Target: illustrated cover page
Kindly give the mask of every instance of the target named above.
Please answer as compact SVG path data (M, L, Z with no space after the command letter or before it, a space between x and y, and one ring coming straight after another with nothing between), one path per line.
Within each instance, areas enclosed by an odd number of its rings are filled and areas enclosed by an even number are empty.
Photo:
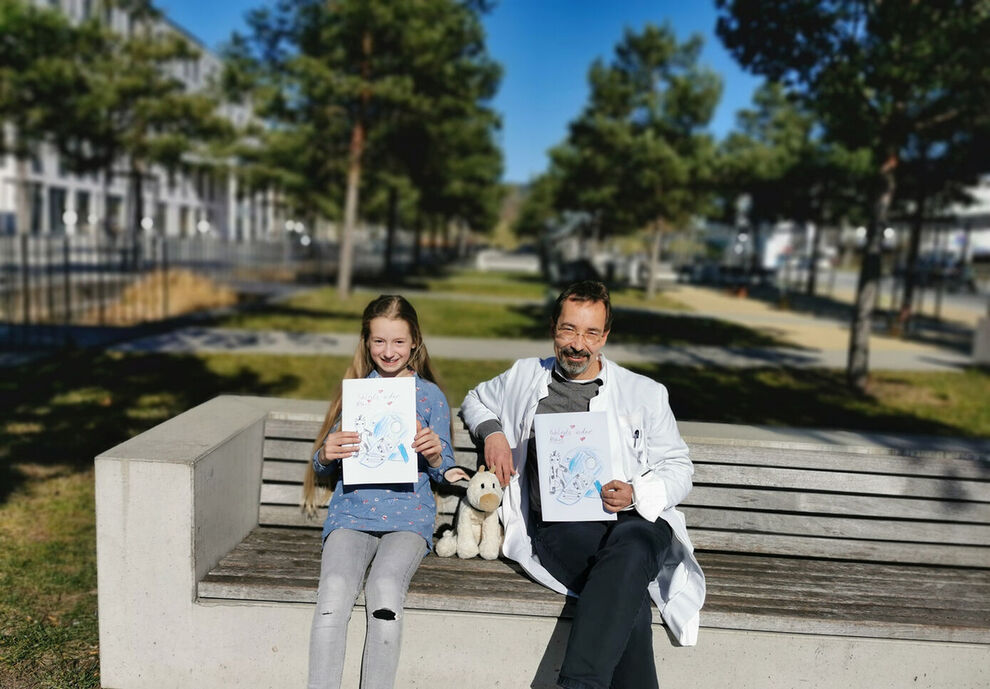
M415 483L418 477L417 456L412 447L416 430L415 382L414 377L347 379L343 380L341 429L360 433L359 452L343 460L343 480L345 485L366 484Z
M599 494L602 486L612 480L609 452L610 447L607 421L605 412L537 414L534 421L542 507L542 516L545 521L591 521L616 520L616 515L605 510Z

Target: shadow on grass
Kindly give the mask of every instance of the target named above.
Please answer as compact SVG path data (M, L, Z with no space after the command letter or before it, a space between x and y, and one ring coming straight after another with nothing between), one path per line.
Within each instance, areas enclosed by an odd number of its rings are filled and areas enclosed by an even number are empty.
M284 375L272 381L262 381L258 371L243 367L226 376L209 370L202 359L192 356L158 355L119 355L83 350L64 353L35 363L5 370L0 389L6 410L0 430L0 504L26 480L16 465L66 466L78 471L87 471L96 455L150 427L219 394L235 393L277 396L296 387L298 380L294 375Z
M702 369L656 365L652 366L630 366L633 370L663 383L668 389L675 416L680 420L809 428L821 428L898 434L973 437L975 429L923 417L887 406L877 396L856 394L846 385L844 372L819 369L730 369L711 367Z

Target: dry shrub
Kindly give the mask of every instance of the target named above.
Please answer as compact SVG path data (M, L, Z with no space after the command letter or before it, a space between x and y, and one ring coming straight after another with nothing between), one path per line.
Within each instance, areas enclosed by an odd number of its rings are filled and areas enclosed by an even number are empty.
M118 297L107 303L103 309L102 320L98 308L91 309L83 316L82 323L92 325L127 326L143 322L181 315L201 310L229 306L237 303L237 294L233 290L206 277L188 270L175 269L167 271L160 270L149 273L127 286Z

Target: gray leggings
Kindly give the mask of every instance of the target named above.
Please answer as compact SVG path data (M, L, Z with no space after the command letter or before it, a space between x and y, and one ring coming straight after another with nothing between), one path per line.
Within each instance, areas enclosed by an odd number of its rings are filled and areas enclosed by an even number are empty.
M370 562L371 566L365 585L365 603L367 614L367 632L362 662L361 689L389 689L393 687L399 658L403 605L410 580L420 563L425 552L425 540L416 533L403 531L390 532L380 536L350 529L337 529L328 535L323 548L318 598L312 626L309 656L309 689L336 689L340 687L344 661L347 627L356 598Z

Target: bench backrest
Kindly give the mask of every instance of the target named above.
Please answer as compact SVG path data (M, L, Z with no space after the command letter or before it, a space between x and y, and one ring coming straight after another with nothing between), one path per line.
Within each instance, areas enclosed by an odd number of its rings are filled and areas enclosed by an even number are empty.
M990 460L988 454L921 450L907 438L897 448L840 444L827 432L808 433L800 443L745 438L741 425L739 441L731 439L733 427L718 425L720 437L691 436L691 428L716 428L714 424L681 424L695 466L694 489L679 508L685 513L694 545L698 550L868 561L990 568ZM273 413L267 421L259 522L268 525L321 528L325 509L315 521L306 520L299 510L303 474L321 418ZM458 464L474 467L477 455L467 432L460 428L453 437ZM457 502L451 498L440 502L438 521L447 521Z

